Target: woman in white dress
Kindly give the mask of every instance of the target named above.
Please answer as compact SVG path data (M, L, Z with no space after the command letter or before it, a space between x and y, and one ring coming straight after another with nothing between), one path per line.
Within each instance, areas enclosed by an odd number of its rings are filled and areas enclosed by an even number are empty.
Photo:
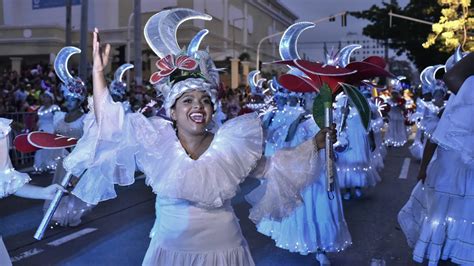
M463 265L474 265L474 259L474 132L474 121L472 115L465 115L474 113L474 72L471 67L474 62L474 55L472 52L446 72L444 79L450 91L454 93L449 99L445 109L431 137L426 143L418 177L420 181L414 189L408 201L399 213L398 218L401 227L407 238L409 246L413 248L413 259L418 262L423 262L424 258L428 260L428 265L437 265L440 260L450 260L455 263Z
M337 154L337 159L336 163L339 188L344 189L343 199L348 200L351 198L351 189L354 189L354 194L357 199L363 196L362 188L375 186L381 179L375 167L372 166L372 157L367 130L363 126L360 116L356 108L348 105L349 110L345 124L342 129L347 137L347 147L338 151L336 148ZM342 117L343 104L347 99L347 95L342 95L337 97L336 117ZM337 123L343 123L340 118Z
M65 100L65 106L68 112L56 112L54 116L54 125L55 133L65 136L78 139L82 138L85 115L81 106L85 99L86 95L86 88L79 78L73 79L67 70L67 60L73 54L78 52L76 47L65 47L59 52L54 64L55 70L57 74L63 82L61 89ZM78 226L81 222L81 218L87 211L91 210L93 206L84 202L72 195L67 195L62 198L60 203L52 218L52 221L62 226ZM60 184L63 178L67 174L63 166L63 158L58 160L58 165L54 174L53 183ZM50 201L45 201L45 210L49 205Z
M144 265L254 265L247 243L243 237L236 217L229 200L236 194L238 186L256 165L262 154L263 134L260 119L254 114L242 115L225 123L214 135L206 130L215 109L218 74L209 55L192 49L185 53L179 48L174 34L168 35L186 18L210 19L211 17L189 9L180 8L162 11L151 17L145 27L145 36L149 44L161 59L157 63L160 71L153 74L150 80L164 96L164 107L173 122L157 117L147 119L139 113L125 114L122 105L113 102L107 89L103 73L108 61L109 44L102 53L98 39L98 31L94 31L93 46L93 89L94 105L85 125L85 134L64 164L67 169L77 174L87 169L72 193L92 204L115 197L114 184L128 185L134 182L135 166L146 174L146 182L157 195L157 215L151 241L143 262ZM324 134L334 131L324 128L315 138L314 142L319 149L324 146ZM308 140L305 146L308 153L315 153L313 142ZM303 174L287 177L304 180L312 177ZM197 47L192 44L188 47Z
M37 125L39 131L43 131L49 133L55 133L54 124L54 117L55 113L60 111L60 107L54 104L54 95L48 91L44 91L40 98L42 102L42 106L38 110L38 121ZM64 150L60 149L42 149L35 152L34 165L34 169L39 172L55 170L57 166L58 160L65 156Z
M314 177L312 182L308 183L298 196L304 203L282 219L273 219L265 218L257 223L257 230L261 233L272 238L277 247L304 255L313 253L316 260L322 265L329 265L330 261L325 252L337 252L342 251L352 243L350 234L344 216L340 192L336 181L335 192L329 193L324 171L317 169L311 173ZM291 92L288 102L289 109L297 115L287 116L294 119L289 120L286 125L275 130L277 132L281 132L280 141L277 142L279 149L284 149L277 155L271 159L274 166L267 173L270 179L263 183L256 189L246 196L247 200L253 205L250 218L258 221L258 213L265 213L266 205L275 205L280 204L284 209L285 203L273 198L265 199L264 193L269 194L271 190L280 187L275 184L275 180L271 180L273 171L284 171L289 168L305 171L305 166L299 168L298 164L294 165L288 164L294 161L287 161L285 157L280 156L285 149L296 148L306 141L313 138L320 131L311 114L304 117L305 110L312 110L315 94L310 92L307 96ZM292 24L281 37L279 49L283 60L296 58L286 58L286 55L296 55L296 43L291 42L304 31L310 27L302 23ZM300 162L310 161L315 158L304 152L298 156ZM299 105L305 98L305 107ZM298 183L285 184L291 186Z
M13 167L9 156L8 137L12 120L0 118L0 199L8 196L14 194L17 196L34 199L52 199L57 190L61 190L64 192L68 192L63 188L56 184L50 186L45 188L35 186L27 184L30 180L30 177L25 173L17 172ZM5 266L10 266L11 264L10 258L0 234L0 265Z
M392 92L392 98L387 101L391 107L388 115L389 119L387 130L384 137L384 144L388 146L399 147L403 146L407 141L408 137L404 119L403 112L405 104L405 100L401 96L400 91L395 88Z

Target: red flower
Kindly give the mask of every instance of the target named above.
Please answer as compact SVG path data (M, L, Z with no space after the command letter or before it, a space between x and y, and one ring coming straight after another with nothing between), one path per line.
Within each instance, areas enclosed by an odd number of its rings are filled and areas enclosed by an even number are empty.
M175 60L173 55L170 54L156 62L156 65L159 71L152 74L150 78L150 83L155 84L159 82L163 79L166 78L173 73L176 69L186 70L190 71L195 69L198 65L197 61L190 57L185 55L178 56Z

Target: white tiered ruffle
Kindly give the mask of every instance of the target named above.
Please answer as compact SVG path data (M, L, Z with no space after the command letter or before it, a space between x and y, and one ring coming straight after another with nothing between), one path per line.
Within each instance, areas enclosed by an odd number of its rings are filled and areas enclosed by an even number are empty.
M125 114L121 104L113 103L109 95L105 100L99 124L91 113L85 121L85 133L72 153L65 160L65 168L78 175L87 168L87 170L72 193L90 204L116 197L113 184L129 185L134 182L135 165L146 175L146 182L159 197L183 199L204 207L221 207L224 201L233 197L238 189L238 185L248 174L256 164L262 153L262 130L257 114L244 115L228 121L219 129L207 151L197 160L191 159L182 147L170 122L156 117L149 120L140 114Z
M279 150L273 156L268 159L263 183L246 196L247 201L253 206L250 211L250 219L257 224L264 218L275 220L279 220L291 214L303 201L301 194L304 189L315 181L319 177L315 173L319 171L323 164L324 153L320 151L319 160L317 157L314 145L312 140L308 140L295 148Z
M10 128L11 120L3 118L0 118L0 198L6 197L11 194L13 194L20 188L31 180L28 174L22 173L15 170L12 165L9 155L9 143L8 135L11 129Z
M175 132L170 125L162 128L160 137L153 143L143 143L144 152L137 153L137 163L147 177L146 182L152 187L154 192L160 197L184 199L206 207L221 207L224 201L235 196L238 186L255 166L262 153L262 129L258 118L255 113L237 117L225 123L217 132L211 144L205 153L197 160L191 159L186 153L176 136ZM137 131L137 139L145 138L149 132L143 131ZM165 120L155 120L163 122Z
M420 181L414 189L409 200L399 213L398 220L410 246L414 248L413 260L421 262L426 258L432 265L436 265L440 259L445 260L449 259L453 262L464 265L474 265L474 213L471 208L474 204L474 169L470 166L463 164L456 152L448 151L438 148L437 157L431 163L428 170L427 177L424 186Z
M179 251L165 249L155 241L152 239L142 265L146 266L163 265L178 265L201 266L208 265L231 266L239 265L244 266L251 266L255 265L254 263L248 246L242 246L230 249L205 252L191 252Z

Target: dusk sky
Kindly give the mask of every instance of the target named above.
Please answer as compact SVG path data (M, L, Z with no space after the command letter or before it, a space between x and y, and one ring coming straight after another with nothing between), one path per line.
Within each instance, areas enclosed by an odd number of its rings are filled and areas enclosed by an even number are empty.
M300 37L299 44L299 51L301 55L306 54L310 59L323 60L323 42L327 42L328 50L332 47L337 48L337 43L332 44L329 42L337 42L345 38L349 34L355 33L361 35L363 27L367 24L367 21L348 16L347 19L347 27L341 27L341 22L340 17L337 17L335 22L323 22L319 24L314 28L306 30ZM368 9L374 4L380 5L383 1L381 0L279 0L279 2L286 6L299 17L299 21L313 21L334 14L346 11L360 11ZM410 0L398 0L399 4L404 7Z

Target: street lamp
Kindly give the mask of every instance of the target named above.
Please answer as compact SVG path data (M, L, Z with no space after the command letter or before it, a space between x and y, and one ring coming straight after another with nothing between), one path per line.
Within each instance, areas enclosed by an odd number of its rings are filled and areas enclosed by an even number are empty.
M247 18L243 17L238 18L232 19L232 23L233 27L232 34L233 43L232 46L233 54L233 58L236 58L235 53L235 29L236 25L235 27L235 22L240 20L244 20Z

